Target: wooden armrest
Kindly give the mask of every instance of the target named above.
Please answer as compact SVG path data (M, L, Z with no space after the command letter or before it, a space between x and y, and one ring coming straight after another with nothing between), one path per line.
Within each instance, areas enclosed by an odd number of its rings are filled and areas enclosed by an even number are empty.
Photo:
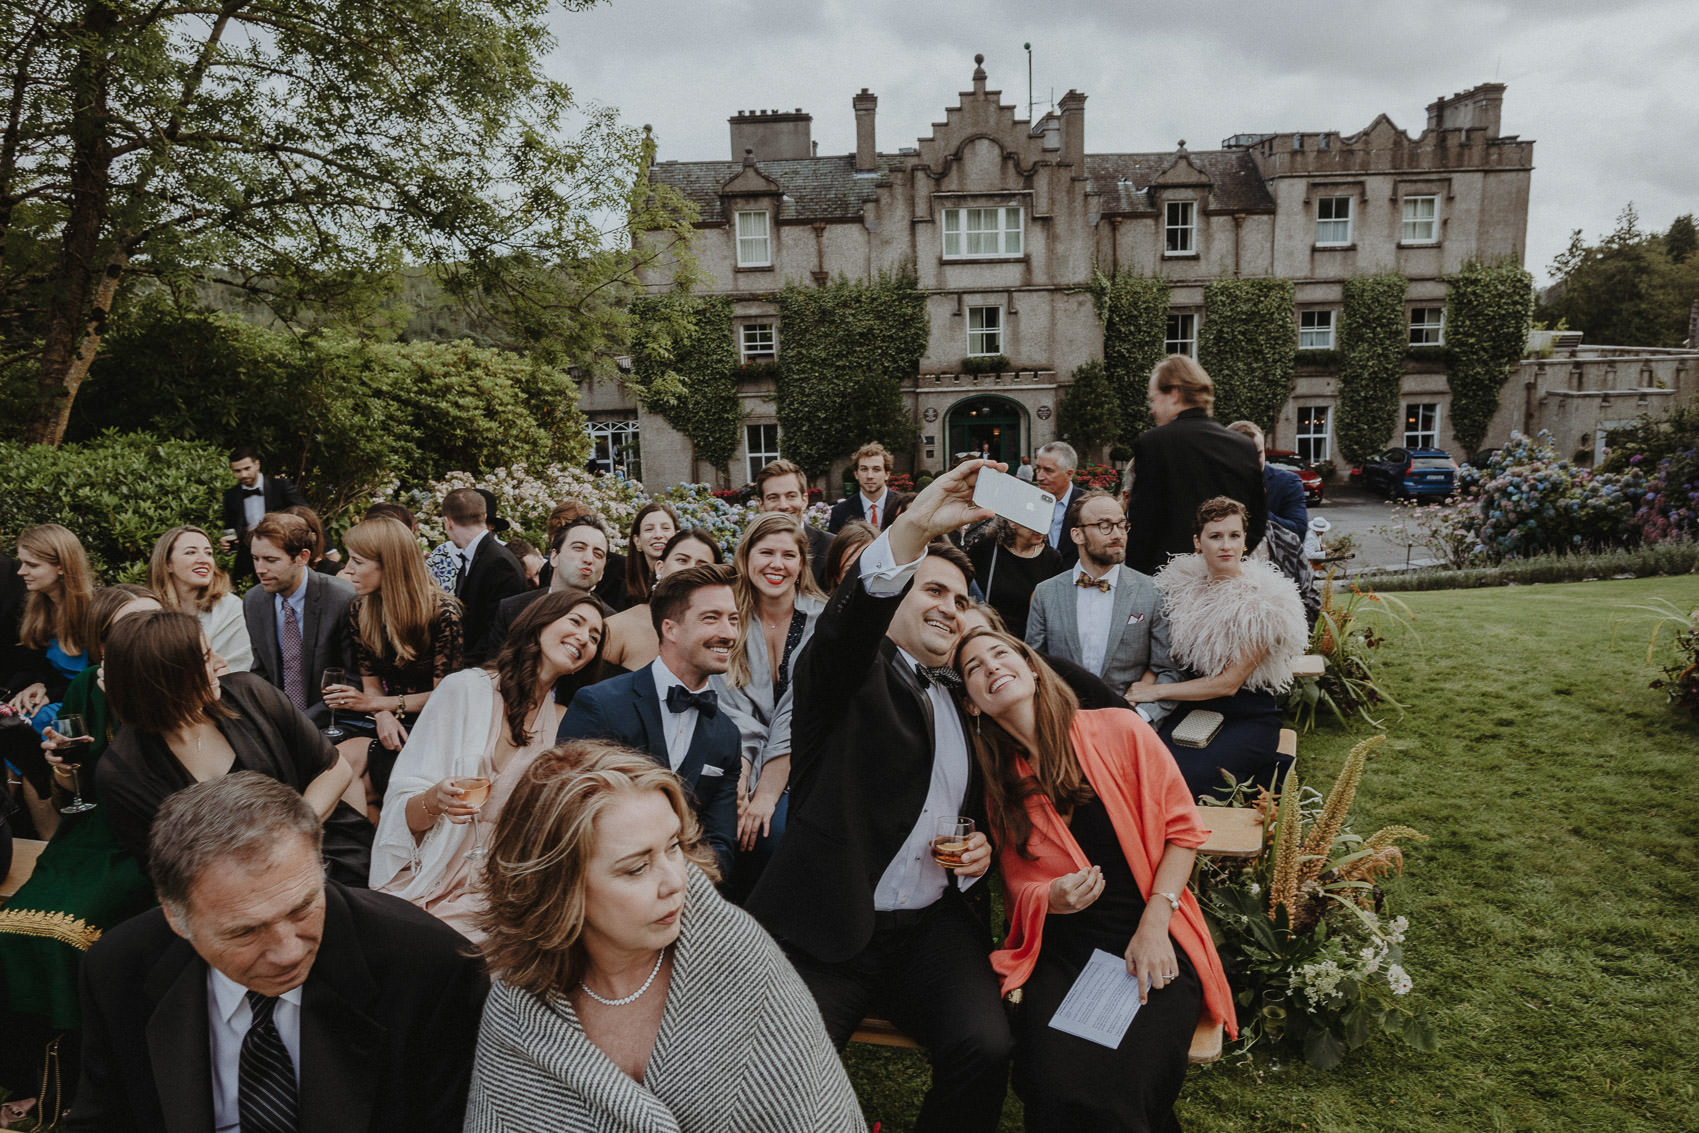
M901 1048L920 1049L920 1044L886 1020L872 1017L864 1019L851 1037L851 1041Z
M1206 1017L1200 1019L1192 1038L1188 1054L1189 1062L1194 1064L1213 1062L1221 1056L1224 1038L1224 1026Z
M1290 757L1295 757L1297 753L1297 732L1289 728L1281 728L1277 743L1277 750L1280 754Z
M1262 850L1264 834L1261 813L1254 808L1199 806L1197 810L1198 821L1212 832L1198 853L1224 857L1255 857Z

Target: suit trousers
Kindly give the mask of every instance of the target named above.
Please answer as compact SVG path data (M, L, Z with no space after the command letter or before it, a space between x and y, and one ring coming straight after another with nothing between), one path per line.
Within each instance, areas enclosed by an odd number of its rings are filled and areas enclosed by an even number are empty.
M876 914L873 937L863 951L844 963L826 964L783 942L787 955L817 1001L829 1036L840 1052L866 1014L882 1014L928 1050L933 1078L914 1127L917 1133L995 1131L1007 1090L1012 1037L990 961L986 930L964 898L952 889L927 909Z

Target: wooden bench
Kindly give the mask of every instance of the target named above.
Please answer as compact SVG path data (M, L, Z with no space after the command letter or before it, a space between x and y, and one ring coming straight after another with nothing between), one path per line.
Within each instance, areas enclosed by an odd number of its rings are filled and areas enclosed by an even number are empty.
M13 842L13 854L11 863L4 880L0 882L0 903L11 897L19 890L32 874L37 860L47 844L44 840L15 838Z
M864 1019L850 1041L897 1048L922 1049L918 1043L886 1020L871 1017ZM1188 1055L1190 1063L1207 1063L1217 1060L1223 1051L1224 1029L1221 1024L1201 1018L1191 1041Z

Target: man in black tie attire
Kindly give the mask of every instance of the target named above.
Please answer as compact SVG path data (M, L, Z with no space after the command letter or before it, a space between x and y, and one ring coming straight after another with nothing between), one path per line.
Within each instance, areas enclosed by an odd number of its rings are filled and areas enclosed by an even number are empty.
M857 567L834 594L795 665L790 824L746 906L780 942L817 1001L829 1034L841 1048L865 1014L883 1014L929 1049L933 1079L915 1128L966 1133L996 1129L1005 1093L1011 1038L988 957L990 942L984 918L969 905L964 893L991 865L990 843L977 831L953 876L933 860L928 849L938 818L967 814L984 827L983 793L947 665L961 632L959 617L968 607L972 568L962 551L936 538L990 514L971 503L977 472L994 462L971 459L932 482L862 555Z
M835 535L849 520L860 519L870 523L877 530L882 531L893 522L893 515L905 497L889 489L888 481L894 467L894 457L883 445L873 442L863 445L853 456L853 468L859 491L833 505L828 522L828 531Z
M238 482L222 494L222 527L236 534L221 537L221 548L227 552L234 550L235 560L232 577L240 580L253 576L253 567L248 547L249 533L265 513L282 511L291 506L308 506L307 501L296 485L285 479L263 474L258 456L251 447L238 447L230 453L230 467Z
M389 1131L448 1133L462 1129L468 1082L488 978L470 943L441 921L398 898L325 880L320 852L322 824L296 791L258 772L238 772L188 787L165 801L152 827L149 862L162 905L111 930L87 952L82 971L83 1067L67 1129L92 1133L207 1133L240 1127L243 1133Z
M477 489L456 489L445 496L442 509L445 531L458 557L455 592L463 604L462 623L465 667L476 667L485 660L483 646L502 599L530 590L522 563L496 539L488 526L488 507L484 496Z

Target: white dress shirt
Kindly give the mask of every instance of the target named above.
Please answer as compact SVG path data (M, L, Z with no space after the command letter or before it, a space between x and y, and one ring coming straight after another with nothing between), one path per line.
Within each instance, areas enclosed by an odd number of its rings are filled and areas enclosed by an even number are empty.
M1064 491L1057 499L1054 506L1052 522L1049 533L1049 545L1053 548L1059 548L1061 540L1065 535L1064 526L1069 504L1070 491Z
M1114 603L1114 588L1118 581L1119 570L1112 566L1104 577L1111 588L1105 592L1096 587L1079 587L1079 578L1093 578L1082 562L1076 563L1072 576L1076 589L1076 615L1082 666L1096 676L1102 673L1110 630Z
M485 528L478 533L467 545L458 552L464 563L464 572L469 575L476 552L481 540L490 534L489 529Z
M246 989L210 966L207 973L207 1000L212 1070L214 1128L217 1133L229 1133L240 1128L239 1102L240 1054L242 1044L252 1022L252 1013L246 999ZM298 986L280 996L271 1016L294 1067L298 1089L300 1082L300 1039L302 987Z
M303 569L300 582L293 592L287 595L279 594L274 595L274 610L275 632L281 656L285 623L284 608L286 604L294 609L298 627L302 635L304 644L304 628L305 600L308 584L308 574L312 568L307 567ZM303 682L308 679L303 671ZM311 664L311 658L305 658L307 663Z
M879 509L878 516L878 525L883 526L888 519L886 512L887 505L891 495L889 488L876 499L870 499L863 493L859 493L864 518L872 514L870 509L875 506Z
M674 686L682 686L691 692L700 692L711 686L707 681L698 689L690 689L686 683L671 672L658 656L650 666L660 704L669 765L676 772L685 760L693 738L700 711L693 705L678 713L670 711L667 705L667 691Z
M246 526L250 530L260 522L266 511L264 491L265 478L262 474L257 477L254 487L250 489L243 487L244 492L258 491L258 495L244 495L242 502Z

